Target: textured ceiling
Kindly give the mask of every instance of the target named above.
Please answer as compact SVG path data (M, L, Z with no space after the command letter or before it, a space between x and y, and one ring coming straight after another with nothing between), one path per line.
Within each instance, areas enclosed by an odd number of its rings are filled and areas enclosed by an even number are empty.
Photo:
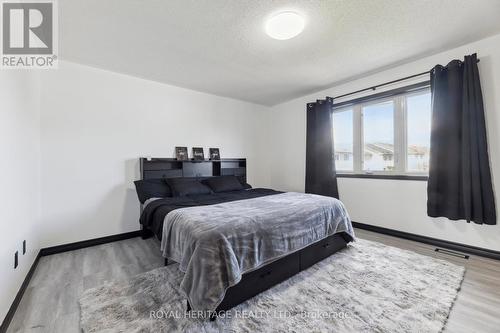
M319 90L364 73L461 45L500 32L500 0L347 0L343 1L213 0L59 0L60 51L62 59L192 89L267 105L272 105ZM271 15L282 10L294 10L303 14L307 21L304 33L288 41L273 40L264 33L264 21Z

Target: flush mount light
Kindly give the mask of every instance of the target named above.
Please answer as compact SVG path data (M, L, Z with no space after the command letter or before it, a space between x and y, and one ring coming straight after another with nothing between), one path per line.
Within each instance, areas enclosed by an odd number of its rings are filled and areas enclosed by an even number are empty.
M286 11L277 14L273 16L267 21L265 29L267 34L271 37L275 39L281 40L285 40L290 39L300 34L303 30L305 25L305 21L302 16L294 12Z

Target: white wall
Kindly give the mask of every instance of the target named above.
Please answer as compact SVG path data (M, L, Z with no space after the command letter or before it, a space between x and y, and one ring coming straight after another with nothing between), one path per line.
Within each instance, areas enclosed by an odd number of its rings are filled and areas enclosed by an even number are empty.
M37 72L2 70L0 74L0 155L2 159L0 165L0 172L2 179L0 186L0 243L1 247L0 258L0 321L3 320L39 250L39 244L37 234L37 226L40 212L39 187L39 110L38 106L39 92L39 76ZM14 252L19 251L19 266L14 270ZM22 240L27 240L27 254L22 254Z
M480 71L485 105L491 166L498 207L500 187L500 95L500 34L492 37L445 52L403 65L307 96L273 107L269 116L268 123L273 123L273 135L270 140L273 144L271 166L271 186L283 190L304 191L305 157L305 130L306 126L305 103L329 96L339 95L428 70L439 63L445 65L452 59L463 59L464 55L477 52L480 59ZM443 218L433 219L426 216L426 182L415 181L340 178L339 183L340 198L346 205L354 221L471 245L500 251L500 224L493 226L468 224L464 221L450 221Z
M248 182L255 186L267 186L269 182L268 166L258 158L260 149L267 141L267 125L264 120L266 107L180 88L67 62L61 62L58 70L44 72L41 102L41 145L42 149L41 178L42 216L43 232L41 242L42 247L51 246L131 231L138 230L139 205L132 182L139 178L138 158L149 155L155 157L173 157L174 146L203 146L207 155L209 147L220 147L221 157L247 157Z

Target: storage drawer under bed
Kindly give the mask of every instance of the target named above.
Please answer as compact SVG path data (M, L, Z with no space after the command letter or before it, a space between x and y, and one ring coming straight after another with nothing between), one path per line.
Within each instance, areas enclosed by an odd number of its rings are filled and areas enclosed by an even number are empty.
M254 271L244 274L240 282L227 290L225 297L218 307L218 310L224 310L229 309L241 303L242 299L248 299L258 294L283 281L296 274L300 271L300 265L299 252L293 253L264 266Z
M301 251L299 252L300 256L300 271L301 271L328 257L346 246L347 243L342 234L335 234L310 245Z
M335 234L308 246L308 247L277 260L254 271L244 274L240 282L226 291L225 297L218 307L216 311L227 310L287 279L305 269L333 254L339 250L345 247L348 242L345 238L349 237L342 234Z

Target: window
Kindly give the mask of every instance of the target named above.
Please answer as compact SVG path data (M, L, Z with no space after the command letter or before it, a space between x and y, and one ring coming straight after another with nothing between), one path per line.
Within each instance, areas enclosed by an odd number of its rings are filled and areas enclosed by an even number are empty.
M354 171L353 146L353 109L345 109L337 111L333 114L334 140L334 155L336 163L336 169L339 171Z
M363 170L368 172L373 171L387 171L394 170L394 162L393 158L394 150L394 105L393 101L387 101L385 102L373 104L362 107L363 131Z
M417 175L427 175L429 166L430 135L431 123L431 95L428 87L419 87L410 92L405 92L401 89L402 93L396 94L389 92L366 98L359 99L352 103L348 102L342 103L343 107L334 107L333 119L334 141L334 157L337 171L342 174Z
M429 162L430 139L431 121L431 97L430 93L407 96L407 171L412 172L428 172Z

